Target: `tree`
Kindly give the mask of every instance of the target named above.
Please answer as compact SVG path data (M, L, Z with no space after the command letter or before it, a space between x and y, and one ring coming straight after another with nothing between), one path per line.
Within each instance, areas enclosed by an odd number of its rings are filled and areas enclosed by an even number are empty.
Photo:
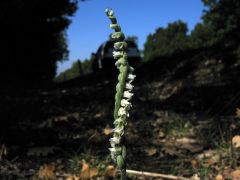
M240 64L240 35L239 31L240 27L240 1L236 0L203 0L203 2L207 8L203 16L204 23L213 29L214 35L209 39L213 42L218 46L218 52L223 52L221 58L228 67L237 68L239 72Z
M201 23L197 23L192 31L190 36L189 47L194 48L199 48L208 47L214 44L216 41L214 37L215 37L215 33L211 27L212 26L210 26L206 24Z
M172 53L186 49L188 46L188 38L187 33L188 31L187 24L179 20L175 22L168 24L167 28L165 28L159 27L156 31L155 33L151 34L147 37L147 40L144 46L144 54L145 60L148 60L153 58L157 56L162 56L172 54Z
M216 41L220 42L225 41L226 45L235 46L239 46L240 34L239 35L240 17L240 1L238 0L203 0L203 2L207 8L202 18L203 18L205 24L211 27L215 33L215 37Z
M77 0L34 0L30 1L24 0L2 0L0 3L1 10L0 19L1 24L0 37L1 60L0 65L2 69L0 76L1 82L6 86L14 86L18 87L23 86L37 86L37 87L48 84L54 78L56 71L56 62L66 60L68 54L65 29L66 30L70 23L69 17L73 15L77 8Z

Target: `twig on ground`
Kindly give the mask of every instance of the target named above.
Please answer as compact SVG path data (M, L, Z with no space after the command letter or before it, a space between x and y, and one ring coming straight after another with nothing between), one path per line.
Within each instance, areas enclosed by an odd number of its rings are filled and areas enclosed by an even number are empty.
M173 180L190 180L190 178L181 177L179 176L169 175L157 173L146 172L142 171L130 170L128 169L126 170L127 174L138 175L146 176L151 177L156 177L168 179Z

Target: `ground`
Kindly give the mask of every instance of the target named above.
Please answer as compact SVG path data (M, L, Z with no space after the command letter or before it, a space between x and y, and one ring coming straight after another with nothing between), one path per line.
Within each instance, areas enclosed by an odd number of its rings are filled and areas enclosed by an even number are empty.
M167 174L189 178L213 179L217 178L233 179L240 176L238 170L240 166L239 161L238 136L240 124L239 119L239 88L235 82L225 80L226 76L222 76L222 64L215 60L206 60L196 63L194 58L188 61L187 60L180 63L163 61L159 62L146 63L136 70L137 78L135 82L133 105L127 127L126 137L128 160L127 169L133 170ZM0 169L1 179L58 179L83 178L115 179L116 172L115 167L109 156L109 141L113 119L114 98L116 81L116 72L90 75L61 84L47 90L41 90L23 91L17 95L7 95L1 98L1 110L3 114L3 119L8 119L6 128L1 128L0 151ZM129 174L129 179L155 179L150 177ZM235 138L234 144L232 144L233 137Z

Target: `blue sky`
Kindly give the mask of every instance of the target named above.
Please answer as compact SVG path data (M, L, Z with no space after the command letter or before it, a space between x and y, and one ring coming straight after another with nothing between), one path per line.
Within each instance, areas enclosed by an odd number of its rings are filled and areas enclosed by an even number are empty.
M69 60L58 64L58 73L70 68L73 62L77 59L83 60L90 57L91 53L96 51L100 44L108 39L109 35L112 31L109 27L110 22L105 13L105 8L112 8L114 11L120 25L121 25L122 29L126 36L134 35L138 37L139 48L142 50L148 34L153 33L159 27L166 27L168 23L178 20L181 20L187 23L190 31L194 28L195 24L201 21L201 16L204 8L201 0L89 0L84 2L79 2L79 8L72 19L72 23L67 31L68 46L69 52Z

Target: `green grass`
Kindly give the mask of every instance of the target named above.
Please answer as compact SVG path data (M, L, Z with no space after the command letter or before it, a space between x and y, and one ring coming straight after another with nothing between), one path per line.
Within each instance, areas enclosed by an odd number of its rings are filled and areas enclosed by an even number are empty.
M192 128L193 127L190 121L182 120L184 119L178 119L180 120L175 120L174 122L167 124L166 128L165 126L166 131L166 135L167 134L170 136L178 137L179 138L184 136L188 134Z

